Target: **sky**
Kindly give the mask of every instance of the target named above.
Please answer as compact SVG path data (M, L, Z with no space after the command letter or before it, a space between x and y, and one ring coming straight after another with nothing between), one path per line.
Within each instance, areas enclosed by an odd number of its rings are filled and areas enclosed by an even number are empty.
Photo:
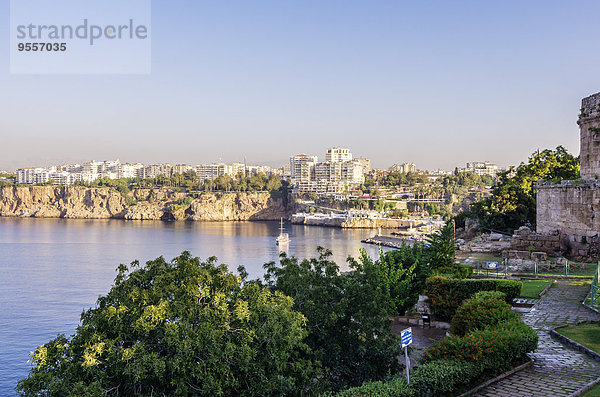
M562 145L577 156L579 150L577 118L582 98L600 91L600 52L597 42L598 1L427 1L341 0L265 1L172 0L152 2L151 47L151 74L139 75L23 75L10 73L10 2L0 4L0 80L0 169L119 158L123 162L190 164L244 161L250 164L284 165L292 154L305 153L323 157L327 147L349 147L355 156L369 157L376 168L386 168L395 163L413 162L421 169L452 169L471 161L490 161L502 166L520 164L534 151Z

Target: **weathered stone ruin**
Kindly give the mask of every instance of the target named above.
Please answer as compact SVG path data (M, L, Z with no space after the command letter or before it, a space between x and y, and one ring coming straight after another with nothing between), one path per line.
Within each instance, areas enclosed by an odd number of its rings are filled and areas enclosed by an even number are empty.
M537 185L537 233L516 233L510 248L515 250L532 249L552 254L561 252L577 260L588 261L597 261L600 253L600 141L600 92L583 99L578 122L580 129L580 157L581 179L554 184L540 181Z

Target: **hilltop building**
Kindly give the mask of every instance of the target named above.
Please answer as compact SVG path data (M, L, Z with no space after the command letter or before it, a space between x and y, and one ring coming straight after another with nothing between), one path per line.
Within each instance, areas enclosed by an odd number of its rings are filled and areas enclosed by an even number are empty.
M496 177L500 170L498 166L487 161L482 162L470 162L466 164L466 168L462 171L471 172L480 176L488 175L489 176Z
M401 164L396 164L392 165L389 169L390 172L396 172L405 173L412 172L412 173L416 172L416 165L413 163L405 163Z

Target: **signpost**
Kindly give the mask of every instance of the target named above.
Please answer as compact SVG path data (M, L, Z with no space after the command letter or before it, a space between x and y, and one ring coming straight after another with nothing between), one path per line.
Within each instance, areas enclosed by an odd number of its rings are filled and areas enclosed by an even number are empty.
M408 347L412 342L412 328L410 327L401 331L401 336L402 348L404 348L405 352L406 365L407 383L410 384L410 375L409 371L410 367L410 363L408 355Z
M496 269L497 277L495 278L498 278L498 262L487 262L487 267L486 265L487 271L487 275L489 275L489 270L493 270Z

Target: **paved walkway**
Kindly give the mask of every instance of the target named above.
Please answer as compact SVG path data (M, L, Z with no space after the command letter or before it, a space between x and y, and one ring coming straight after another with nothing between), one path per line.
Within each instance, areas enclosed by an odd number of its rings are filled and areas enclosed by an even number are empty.
M554 284L550 289L535 305L530 312L520 314L524 321L535 329L539 335L539 345L536 351L529 356L534 359L534 365L488 387L474 395L479 396L567 396L578 390L591 381L600 377L600 363L577 351L562 344L550 336L548 329L564 324L572 324L584 320L591 320L598 321L600 316L584 307L580 303L584 298L589 288L576 281L562 280Z

